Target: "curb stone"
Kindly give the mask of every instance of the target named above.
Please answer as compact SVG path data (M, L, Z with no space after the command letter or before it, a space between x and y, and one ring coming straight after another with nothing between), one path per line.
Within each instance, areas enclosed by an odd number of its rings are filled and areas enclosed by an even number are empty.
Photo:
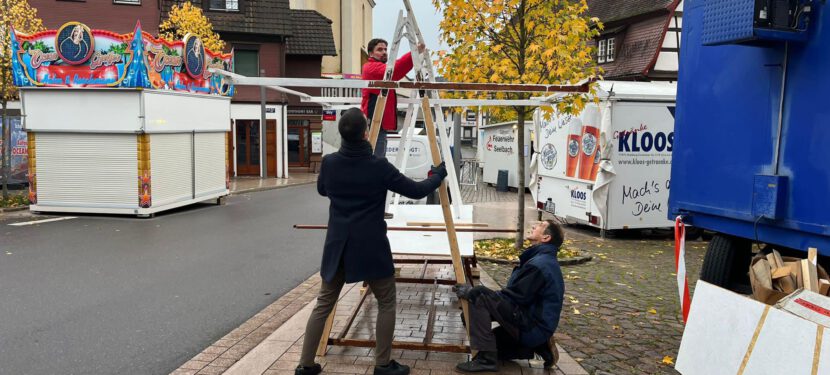
M30 208L27 204L26 206L12 207L4 208L0 208L0 214L27 210Z

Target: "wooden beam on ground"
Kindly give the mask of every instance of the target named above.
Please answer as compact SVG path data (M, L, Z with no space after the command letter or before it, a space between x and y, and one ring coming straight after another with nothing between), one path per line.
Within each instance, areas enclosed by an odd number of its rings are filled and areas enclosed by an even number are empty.
M470 350L469 346L457 344L442 344L436 343L424 344L423 342L407 341L392 341L392 349L431 351L439 352L460 353L468 353ZM376 346L375 340L365 339L329 339L329 344L331 345L355 347L363 347L372 348Z
M466 232L489 233L516 233L518 229L508 228L481 228L475 227L473 228L453 228L455 233ZM443 232L447 231L448 227L388 227L386 231L399 231L422 232ZM299 224L294 225L294 229L317 230L323 230L327 229L327 225L310 225Z

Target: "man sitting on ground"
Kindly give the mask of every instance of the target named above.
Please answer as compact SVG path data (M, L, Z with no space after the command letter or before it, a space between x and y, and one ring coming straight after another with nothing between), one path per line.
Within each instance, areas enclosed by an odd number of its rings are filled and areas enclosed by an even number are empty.
M500 291L494 291L482 286L470 287L463 284L455 288L458 297L469 301L470 319L470 347L479 353L470 361L458 364L455 370L462 373L497 372L499 359L531 358L534 352L544 359L546 368L554 365L559 357L552 337L558 325L563 304L564 282L556 254L563 242L563 232L557 224L549 219L535 224L527 238L533 244L519 256L520 262L514 269L506 287ZM498 322L500 327L491 331L492 321Z

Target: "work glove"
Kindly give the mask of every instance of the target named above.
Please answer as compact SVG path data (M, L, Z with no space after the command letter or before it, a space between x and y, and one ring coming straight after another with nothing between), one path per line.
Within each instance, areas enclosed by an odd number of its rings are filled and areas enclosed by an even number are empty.
M471 294L473 288L470 286L466 284L458 284L454 286L453 286L452 290L456 293L457 297L460 299L470 300Z
M432 166L430 170L431 175L438 175L441 179L442 181L448 175L446 167L445 162L441 162L438 166Z

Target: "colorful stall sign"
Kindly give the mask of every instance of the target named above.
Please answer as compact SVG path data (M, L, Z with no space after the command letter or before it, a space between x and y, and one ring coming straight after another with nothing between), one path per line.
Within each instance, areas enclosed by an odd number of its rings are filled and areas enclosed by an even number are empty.
M213 52L205 49L200 38L187 34L183 41L169 41L154 37L141 31L140 24L136 25L135 32L128 34L119 34L103 30L92 30L80 22L69 22L59 28L30 35L11 33L12 49L12 71L15 85L22 87L114 87L162 89L195 93L225 95L233 95L233 86L221 76L210 72L210 68L233 71L233 55Z

